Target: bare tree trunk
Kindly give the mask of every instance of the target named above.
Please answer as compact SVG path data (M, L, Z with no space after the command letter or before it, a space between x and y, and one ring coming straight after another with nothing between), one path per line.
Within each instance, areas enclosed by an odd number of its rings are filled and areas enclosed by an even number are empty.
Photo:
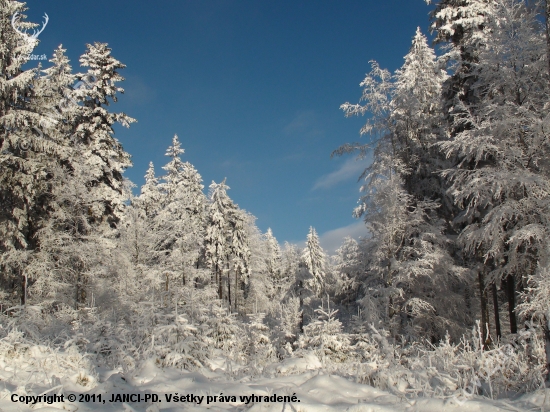
M302 309L300 317L299 328L300 333L304 333L304 313L303 309ZM299 294L300 304L300 308L303 308L303 300L302 296L303 288L303 283L300 279L299 288L300 286Z
M501 328L499 312L498 299L496 283L494 281L491 286L492 288L493 300L493 304L495 316L495 320L496 334L498 340L500 341L501 337Z
M222 293L223 291L222 284L222 274L218 267L217 274L218 272L217 278L218 276L218 296L221 301L223 297Z
M547 373L546 377L546 381L550 383L550 312L549 310L543 320L543 331L545 343L546 365L546 369Z
M169 287L169 274L167 271L165 274L165 307L168 307L169 305L169 297L168 299L169 293L168 295Z
M27 283L27 279L26 275L21 274L21 298L21 306L24 306L26 303L26 297Z
M234 302L235 308L235 312L238 312L238 298L239 284L238 280L240 276L240 268L237 268L236 272L235 270L235 297Z
M483 268L481 268L478 273L479 289L480 293L481 313L481 320L482 336L484 344L485 349L488 343L489 337L487 335L487 331L489 322L489 318L487 300L487 292L485 288Z
M228 271L227 279L228 289L228 304L230 313L232 312L232 308L231 291L231 280L230 271Z
M506 281L507 292L508 306L510 322L510 330L512 334L517 334L517 322L515 308L515 279L513 275L508 275Z

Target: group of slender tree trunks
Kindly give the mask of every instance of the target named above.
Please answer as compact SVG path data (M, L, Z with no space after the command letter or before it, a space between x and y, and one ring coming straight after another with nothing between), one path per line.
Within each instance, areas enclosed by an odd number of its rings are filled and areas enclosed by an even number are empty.
M500 316L500 303L501 301L496 283L487 284L485 277L485 272L482 268L478 273L478 281L480 298L481 318L481 323L488 326L482 329L483 340L487 346L493 342L494 338L487 334L487 329L491 332L491 323L489 307L490 306L489 297L489 292L492 297L493 314L495 336L498 341L502 338L502 332ZM514 334L517 333L516 300L516 281L514 275L508 275L501 283L501 289L504 293L507 302L509 323L510 327L510 333ZM522 283L518 289L523 289Z

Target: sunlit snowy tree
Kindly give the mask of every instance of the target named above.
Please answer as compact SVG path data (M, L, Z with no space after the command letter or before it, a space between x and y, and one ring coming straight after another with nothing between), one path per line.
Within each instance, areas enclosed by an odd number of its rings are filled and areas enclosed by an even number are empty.
M325 254L320 244L318 235L314 228L310 226L310 230L307 236L306 246L302 254L302 258L306 266L312 277L308 282L308 286L316 295L323 297L326 286L325 284L326 280L326 259Z
M136 120L123 113L111 113L106 109L110 104L109 99L116 103L118 93L123 93L124 89L117 85L123 78L118 71L126 66L111 56L111 49L104 43L87 44L87 50L80 58L80 65L88 68L88 72L76 74L77 78L86 82L88 86L79 88L73 91L73 95L81 104L78 114L79 118L77 127L74 136L75 141L83 145L81 154L83 163L88 173L87 182L90 192L98 192L93 197L103 199L91 205L89 209L90 219L100 226L108 226L115 227L124 209L123 171L131 165L130 156L123 148L121 144L114 136L113 124L118 123L127 127Z
M196 268L201 246L203 242L203 226L205 199L202 189L200 176L190 164L182 162L180 155L184 153L176 134L172 140L172 144L167 150L166 155L171 160L162 168L167 172L158 188L161 194L159 211L154 218L158 241L157 252L158 258L163 266L164 276L168 284L186 285L189 280L194 278L194 268ZM148 187L149 196L155 196L152 179Z
M206 260L208 265L212 270L212 282L218 290L218 298L222 300L222 280L228 252L228 211L233 208L233 204L225 192L230 188L225 184L225 180L219 184L213 182L210 186L208 219L206 228L205 245Z

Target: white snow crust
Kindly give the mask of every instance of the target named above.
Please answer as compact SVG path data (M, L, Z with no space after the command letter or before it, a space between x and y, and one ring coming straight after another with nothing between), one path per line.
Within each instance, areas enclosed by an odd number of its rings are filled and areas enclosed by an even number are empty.
M325 411L371 412L380 411L422 411L426 412L457 411L473 412L550 410L550 389L537 391L512 400L491 400L475 396L468 400L428 398L408 399L402 395L381 390L324 372L319 359L313 354L298 358L288 359L281 363L270 365L260 377L231 378L231 362L222 358L215 359L208 369L192 372L171 368L161 368L152 360L143 363L141 367L127 374L119 370L96 369L93 373L87 373L81 360L75 353L54 353L46 347L35 347L28 351L27 357L18 357L16 363L2 361L0 365L0 411L7 412L68 410L73 412L104 411L127 411L166 412L211 410L228 411L318 412ZM20 395L58 394L101 394L104 402L71 402L28 405L10 400L13 393ZM154 403L121 402L113 403L109 402L113 394L133 394L158 394L160 402ZM299 401L294 403L242 402L239 397L252 395L261 396L296 396ZM204 397L201 403L167 402L164 394L183 396L190 394ZM236 396L236 402L206 402L209 395Z

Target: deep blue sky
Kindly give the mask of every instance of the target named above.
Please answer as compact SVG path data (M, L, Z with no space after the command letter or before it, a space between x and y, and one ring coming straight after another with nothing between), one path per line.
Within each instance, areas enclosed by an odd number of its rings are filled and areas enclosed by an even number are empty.
M351 215L359 196L357 179L363 166L355 164L351 157L330 159L331 152L343 143L360 140L359 131L365 118L345 118L339 106L346 101L357 103L361 95L360 83L370 68L369 60L373 59L392 71L401 66L417 26L427 33L429 7L421 0L354 0L266 1L197 0L147 1L98 0L91 2L60 0L30 0L27 21L40 22L45 11L49 16L49 23L39 37L40 43L34 53L51 55L60 43L66 48L75 72L86 71L79 67L78 58L85 50L85 43L106 42L112 49L112 55L128 67L120 72L127 79L120 84L127 91L110 110L126 113L138 120L128 129L116 127L116 136L132 156L134 166L124 174L140 187L149 161L153 161L159 175L167 159L164 154L174 134L178 134L185 152L183 159L192 163L203 177L206 191L212 180L219 182L226 176L232 200L258 217L257 224L263 232L270 226L279 242L304 240L311 224L321 234L324 246L332 250L344 233L366 233Z

